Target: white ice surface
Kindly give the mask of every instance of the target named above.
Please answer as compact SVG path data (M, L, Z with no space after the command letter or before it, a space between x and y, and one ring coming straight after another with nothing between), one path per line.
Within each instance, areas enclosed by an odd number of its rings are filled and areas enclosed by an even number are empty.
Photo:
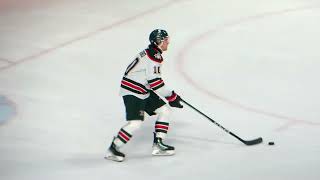
M7 180L77 180L146 179L161 180L165 179L270 180L316 180L320 179L320 95L319 74L320 60L320 4L318 0L271 0L267 1L245 0L176 0L168 1L90 0L35 0L15 1L1 0L0 5L0 96L8 99L16 114L0 126L0 180ZM173 109L167 142L176 147L176 155L171 157L151 157L151 151L154 117L148 118L123 150L127 155L127 159L123 164L104 160L103 156L112 138L125 122L123 100L118 96L119 84L124 70L135 54L148 45L148 35L154 28L165 28L171 37L170 50L164 53L165 60L163 71L164 81L186 100L227 128L244 139L263 137L265 143L249 148L186 106L181 110ZM274 141L276 146L268 146L267 141Z

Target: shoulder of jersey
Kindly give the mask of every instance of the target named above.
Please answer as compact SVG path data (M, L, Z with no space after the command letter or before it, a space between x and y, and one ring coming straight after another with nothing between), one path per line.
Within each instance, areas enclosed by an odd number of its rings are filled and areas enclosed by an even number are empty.
M147 48L145 51L147 56L149 56L147 57L153 61L160 63L163 61L163 58L161 54L158 50L151 48Z

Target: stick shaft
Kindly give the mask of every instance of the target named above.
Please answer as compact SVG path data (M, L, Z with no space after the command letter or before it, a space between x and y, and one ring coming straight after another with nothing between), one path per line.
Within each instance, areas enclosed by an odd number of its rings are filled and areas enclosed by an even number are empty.
M226 132L228 133L242 142L245 143L245 141L230 131L217 122L215 121L211 118L196 108L187 102L185 100L181 99L182 102L187 105L194 110L205 117L213 123L222 129Z

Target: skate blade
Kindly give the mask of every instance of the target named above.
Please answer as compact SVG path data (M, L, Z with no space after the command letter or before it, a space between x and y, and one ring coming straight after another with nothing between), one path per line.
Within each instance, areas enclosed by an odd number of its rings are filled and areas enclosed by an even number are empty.
M175 154L175 151L173 150L165 151L157 150L153 150L152 153L152 155L157 156L171 156Z
M119 156L112 155L108 155L104 157L105 159L114 161L119 162L125 161L123 160L126 158Z

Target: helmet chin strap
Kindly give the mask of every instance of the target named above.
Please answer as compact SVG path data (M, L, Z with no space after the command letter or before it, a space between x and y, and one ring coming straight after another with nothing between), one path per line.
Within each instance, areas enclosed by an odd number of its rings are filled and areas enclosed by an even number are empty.
M156 46L160 49L161 49L162 52L163 50L161 47L163 43L163 41L160 41L162 42L158 45Z

